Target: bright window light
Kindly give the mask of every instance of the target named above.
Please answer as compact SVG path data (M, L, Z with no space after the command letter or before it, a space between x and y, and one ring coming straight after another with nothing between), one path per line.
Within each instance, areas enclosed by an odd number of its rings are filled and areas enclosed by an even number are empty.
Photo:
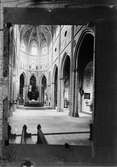
M37 45L34 41L34 43L32 43L31 48L31 54L33 55L37 55L38 53Z
M24 43L22 41L21 46L21 50L26 51L26 47Z
M47 47L43 47L42 50L42 52L44 55L47 54Z

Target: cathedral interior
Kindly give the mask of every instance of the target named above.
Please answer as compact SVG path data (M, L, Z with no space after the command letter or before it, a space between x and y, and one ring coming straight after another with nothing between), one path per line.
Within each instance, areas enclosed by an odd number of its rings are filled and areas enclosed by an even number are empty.
M94 90L94 57L93 53L94 45L94 27L90 27L89 25L77 25L79 26L71 25L36 25L38 26L30 25L13 25L10 29L10 49L11 59L8 61L11 63L10 72L11 73L10 78L9 100L11 104L9 112L9 122L11 126L14 134L18 132L15 131L13 122L16 121L18 123L13 116L24 110L28 109L28 117L31 111L35 114L39 114L41 108L41 115L46 113L46 118L41 118L47 122L47 116L50 112L54 111L52 116L57 116L55 112L62 112L66 114L66 120L71 119L67 117L67 116L72 117L78 118L77 120L81 119L85 119L84 122L85 128L83 128L81 123L82 128L74 129L76 132L81 130L86 138L85 130L88 138L89 134L88 133L90 125L92 118L94 98ZM76 102L75 106L71 106L71 102L73 97L71 96L72 92L73 84L75 85L75 90L77 93L75 98ZM71 56L72 41L74 41L74 52L76 55L73 60ZM72 85L71 77L72 73L70 68L74 68L74 82ZM81 45L78 52L76 48L78 45L80 36L82 38L80 44ZM64 129L63 131L58 123L59 133L64 133ZM56 127L57 120L53 120L53 126ZM57 129L52 129L52 131L57 132ZM67 131L72 134L71 129ZM63 125L67 126L64 120ZM39 109L38 113L34 111ZM74 144L78 143L77 138L75 143ZM21 123L20 127L24 126ZM81 135L78 133L77 137ZM57 144L62 144L60 143L54 142ZM21 133L21 127L19 132ZM79 71L76 69L79 68ZM75 109L71 108L74 107ZM49 129L49 123L48 126Z
M69 1L63 0L52 0L48 1L36 0L1 0L0 3L0 91L0 165L12 167L19 166L24 167L34 167L42 165L80 166L111 165L117 165L117 101L117 54L117 4L116 0L112 0L107 2L103 1L95 1L95 3L88 0L82 2L78 0Z

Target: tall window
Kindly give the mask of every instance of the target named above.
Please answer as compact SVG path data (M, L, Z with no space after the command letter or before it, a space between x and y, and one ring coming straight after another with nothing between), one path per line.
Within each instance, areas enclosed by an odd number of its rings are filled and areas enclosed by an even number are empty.
M36 41L33 41L31 44L31 54L33 55L37 55L38 53L38 47Z
M26 51L26 47L24 43L25 42L21 42L21 49L22 51Z

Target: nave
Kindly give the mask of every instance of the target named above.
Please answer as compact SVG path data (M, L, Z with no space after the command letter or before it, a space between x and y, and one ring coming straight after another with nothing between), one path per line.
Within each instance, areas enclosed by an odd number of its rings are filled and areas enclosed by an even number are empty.
M86 113L81 113L79 118L75 117L69 117L68 112L68 108L67 110L66 108L64 112L56 112L56 110L52 109L45 108L23 107L18 107L9 118L9 125L11 126L13 135L14 134L22 134L22 128L24 124L27 125L27 132L32 134L36 134L37 132L37 125L39 124L41 125L41 129L47 140L48 144L57 145L64 145L66 142L70 145L90 145L89 135L90 130L89 128L89 124L91 119L91 115ZM30 141L26 143L29 144L35 144L37 139L37 137L36 136L32 136ZM10 143L17 144L21 144L21 138L19 135L15 140Z

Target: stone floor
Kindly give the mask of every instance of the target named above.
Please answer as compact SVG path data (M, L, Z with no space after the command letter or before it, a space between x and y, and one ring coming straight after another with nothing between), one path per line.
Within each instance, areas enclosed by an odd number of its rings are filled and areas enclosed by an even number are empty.
M66 108L64 112L58 112L55 110L43 108L26 108L21 107L23 108L17 108L16 110L9 119L9 124L11 125L12 129L12 133L21 134L23 125L26 124L28 128L28 132L31 133L37 133L37 125L40 124L42 128L42 130L44 134L53 133L61 133L58 135L45 135L46 138L48 142L48 144L55 144L62 145L66 143L70 144L71 145L89 145L90 143L88 139L89 139L89 133L86 133L78 134L75 132L88 132L89 130L89 124L91 119L91 115L87 114L81 113L79 118L70 117ZM30 144L36 143L36 135L34 138L34 135L31 139L32 142ZM21 137L17 137L15 143L20 143L21 139ZM71 134L66 134L66 133L70 133Z
M75 118L68 116L68 111L66 110L63 112L57 112L56 110L52 110L45 108L36 108L34 111L34 108L21 108L23 109L18 108L9 119L9 122L12 127L12 132L14 133L21 134L23 124L27 124L29 133L36 133L36 128L38 124L41 124L43 133L64 133L59 135L46 135L47 140L49 145L39 144L33 144L36 142L36 138L32 138L32 144L20 144L20 138L15 142L19 144L12 144L5 146L4 151L4 160L0 161L0 167L21 167L21 164L26 161L31 161L34 165L31 167L48 166L62 166L75 166L73 167L80 166L117 166L117 158L114 159L111 153L109 148L99 148L96 154L93 143L90 143L88 139L89 135L88 133L84 134L73 134L73 132L84 131L89 131L89 123L91 119L91 115L86 114L82 113L79 118ZM66 142L70 144L67 147L64 145ZM65 132L71 132L71 134L65 134Z

